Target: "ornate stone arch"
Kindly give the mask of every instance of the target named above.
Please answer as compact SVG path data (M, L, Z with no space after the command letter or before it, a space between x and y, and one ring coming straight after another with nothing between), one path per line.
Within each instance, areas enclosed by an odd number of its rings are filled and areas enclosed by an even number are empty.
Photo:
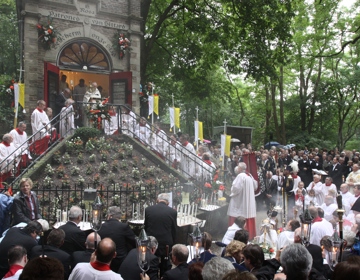
M60 68L64 68L78 70L96 71L100 71L111 72L112 66L110 56L104 48L99 44L95 41L87 38L77 38L70 41L65 45L62 48L58 54L57 64Z

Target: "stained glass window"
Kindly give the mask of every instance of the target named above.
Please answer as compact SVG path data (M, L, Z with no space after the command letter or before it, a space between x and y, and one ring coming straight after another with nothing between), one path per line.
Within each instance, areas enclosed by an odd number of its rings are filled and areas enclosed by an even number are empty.
M103 70L110 70L109 66L109 62L108 58L102 50L90 42L84 41L77 41L70 44L63 49L60 54L59 59L59 66L65 66L74 69L82 69L90 71Z

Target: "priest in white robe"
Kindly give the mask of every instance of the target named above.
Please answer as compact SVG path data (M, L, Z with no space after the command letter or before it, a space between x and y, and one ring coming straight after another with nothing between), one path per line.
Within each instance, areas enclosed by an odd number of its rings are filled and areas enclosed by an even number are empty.
M180 153L181 157L179 165L180 170L186 178L191 178L195 176L196 168L195 163L197 159L196 150L195 152L194 146L190 143L188 142L189 136L186 134L182 134L180 137L181 148Z
M17 167L20 161L19 157L21 153L17 153L16 149L13 143L13 138L11 134L5 134L2 139L4 140L0 143L0 188L2 189L3 187L2 182L6 182L6 178L7 180L12 174L13 171L13 175L15 175Z
M313 182L310 183L307 188L307 192L309 193L309 192L312 188L315 192L316 200L319 205L322 205L324 202L324 198L325 196L323 192L323 184L321 181L321 176L316 174L316 175L313 176Z
M135 129L135 135L137 136L141 143L142 143L145 145L150 145L151 129L146 120L143 116L142 118L141 116L139 124L138 123Z
M103 120L103 125L105 134L107 135L111 135L118 134L118 115L115 110L115 107L111 105L108 112L110 116L110 120Z
M136 131L137 126L136 123L136 116L134 112L132 112L129 105L127 105L123 108L124 110L124 112L122 112L121 117L121 123L122 133L132 137L136 136L134 135ZM149 141L148 139L147 142Z
M210 161L210 155L206 153L205 152L202 156L202 159L199 164L197 174L196 172L196 176L199 181L205 182L211 182L212 180L213 173L215 172L216 168L215 164L214 163Z
M229 205L227 214L229 217L229 226L233 224L235 217L242 216L246 218L247 229L249 232L249 240L256 236L256 223L255 225L256 209L255 192L258 187L257 181L253 178L251 174L246 172L247 165L241 161L238 166L234 169L239 173L233 182L230 197L231 197Z
M18 122L18 127L10 131L11 136L12 134L13 140L14 141L12 142L17 150L19 147L19 154L21 151L21 158L20 167L26 168L27 164L32 158L30 154L28 142L28 137L26 131L27 126L25 122Z
M177 140L176 134L172 134L170 137L170 144L166 146L165 156L166 160L172 167L176 169L178 168L178 164L180 161L180 154L179 152L181 148L181 145Z
M32 146L34 153L38 155L43 154L47 150L50 137L49 133L51 128L51 125L47 115L44 110L46 106L45 100L37 100L37 108L33 112L31 116L31 122L33 137L34 142Z
M164 159L165 154L168 143L167 140L168 139L167 135L164 130L161 129L161 126L159 122L156 122L155 125L155 132L153 133L153 137L152 142L153 140L152 147L161 158Z
M61 109L60 116L60 124L59 129L60 137L64 138L68 136L73 134L75 130L74 117L74 110L73 106L74 100L68 98L65 102L65 106Z

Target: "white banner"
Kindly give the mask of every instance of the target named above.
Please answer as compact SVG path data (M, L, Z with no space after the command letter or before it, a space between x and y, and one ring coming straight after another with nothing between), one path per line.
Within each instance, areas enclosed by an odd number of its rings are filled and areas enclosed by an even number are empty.
M14 85L14 97L15 113L15 117L19 116L18 115L18 111L19 95L19 85L20 84L16 83Z
M170 128L173 128L175 125L175 120L174 111L174 107L169 107L170 124Z
M153 96L151 95L149 96L148 97L149 110L149 114L150 116L153 112Z
M194 137L196 144L196 146L199 140L199 128L198 121L194 121L195 138Z
M223 159L225 154L226 140L226 136L225 134L221 134L221 156Z

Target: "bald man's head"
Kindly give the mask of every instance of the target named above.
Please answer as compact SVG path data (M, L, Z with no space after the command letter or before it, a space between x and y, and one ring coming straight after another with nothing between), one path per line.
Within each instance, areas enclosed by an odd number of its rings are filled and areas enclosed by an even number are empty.
M112 239L108 238L104 238L104 239L100 241L97 248L95 252L96 258L96 260L100 262L110 264L112 260L112 259L116 257L116 245Z
M90 233L87 237L86 242L85 244L87 249L95 249L95 232ZM97 243L99 243L101 240L101 238L99 234L96 234Z

